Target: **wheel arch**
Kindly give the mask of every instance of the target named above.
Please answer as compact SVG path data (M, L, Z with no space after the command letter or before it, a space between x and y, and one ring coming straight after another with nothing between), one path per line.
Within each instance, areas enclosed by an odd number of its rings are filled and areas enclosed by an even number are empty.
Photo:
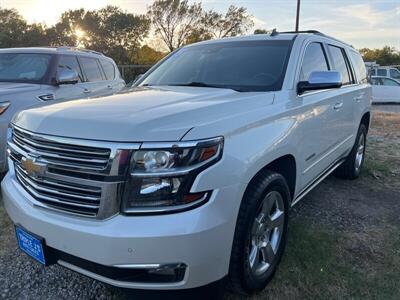
M282 175L285 179L288 185L290 191L291 199L293 199L295 192L296 188L297 170L296 161L295 157L291 154L287 154L277 158L270 162L258 171L252 178L248 184L247 188L263 171L268 170L276 172Z

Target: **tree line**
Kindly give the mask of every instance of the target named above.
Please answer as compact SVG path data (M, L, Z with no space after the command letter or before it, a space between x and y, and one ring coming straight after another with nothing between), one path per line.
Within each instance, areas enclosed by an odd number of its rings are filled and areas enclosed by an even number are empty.
M96 10L77 9L64 12L57 23L52 26L47 26L40 23L29 24L15 9L0 9L0 48L19 47L52 46L78 46L101 52L111 57L119 64L153 64L169 52L186 44L214 38L233 36L243 34L253 26L252 18L245 7L230 6L224 15L213 10L205 10L200 3L190 3L186 0L158 0L149 6L146 14L136 14L127 12L116 6L109 6ZM157 38L161 42L152 47L146 44L150 38Z
M254 25L252 18L245 7L230 6L225 13L220 13L213 10L205 10L199 2L191 3L186 0L156 0L148 8L146 14L136 14L127 12L116 6L109 6L96 10L75 9L64 12L56 24L49 26L39 23L30 24L14 9L0 9L0 48L46 46L78 46L101 52L111 57L119 64L153 64L170 52L184 45L204 40L241 35L249 31ZM400 52L392 47L386 46L381 49L372 49L364 48L360 51L366 61L375 61L381 65L400 64ZM269 33L264 29L255 29L254 34Z

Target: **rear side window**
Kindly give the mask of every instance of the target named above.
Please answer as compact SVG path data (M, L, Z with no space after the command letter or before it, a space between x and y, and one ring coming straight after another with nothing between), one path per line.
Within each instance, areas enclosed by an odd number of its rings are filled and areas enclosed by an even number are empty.
M58 64L57 72L59 72L63 70L63 69L67 69L76 71L79 77L79 82L83 82L83 77L81 69L77 60L76 56L70 55L60 55L59 59Z
M359 83L367 83L367 73L364 62L360 54L356 52L350 51L350 54L351 58L357 77Z
M396 69L390 69L390 77L398 80L400 79L400 71Z
M113 80L115 77L115 68L113 64L109 61L105 60L100 60L100 62L105 73L107 81L108 80Z
M332 45L328 45L331 56L333 65L333 70L335 70L341 73L342 75L342 84L344 85L349 84L351 83L351 79L350 75L344 54L343 49Z
M97 59L88 57L79 57L79 60L81 64L83 71L86 76L87 80L90 82L94 82L103 80L102 72L101 70Z
M387 72L386 69L378 69L377 71L377 75L380 76L387 76Z
M321 43L312 43L307 46L300 72L300 81L308 81L310 74L314 71L325 71L329 70L329 69L325 54Z

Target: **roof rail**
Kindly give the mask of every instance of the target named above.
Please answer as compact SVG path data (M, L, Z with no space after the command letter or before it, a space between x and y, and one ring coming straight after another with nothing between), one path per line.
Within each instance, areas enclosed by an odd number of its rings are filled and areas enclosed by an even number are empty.
M271 36L274 36L280 34L293 34L306 33L318 35L334 40L347 45L353 48L354 48L353 46L342 41L338 39L331 36L325 34L319 31L315 30L311 30L295 31L289 31L279 32L275 30L273 30L271 34Z
M60 50L65 50L78 51L82 52L95 54L98 55L104 56L104 54L100 52L92 50L82 48L67 46L60 46L55 49Z

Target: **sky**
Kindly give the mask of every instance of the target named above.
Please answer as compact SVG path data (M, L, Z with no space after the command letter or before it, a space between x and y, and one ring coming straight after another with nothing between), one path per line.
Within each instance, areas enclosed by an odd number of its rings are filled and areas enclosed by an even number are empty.
M300 30L315 29L343 40L358 48L378 48L388 45L400 49L400 0L302 0L300 16ZM146 13L146 7L151 4L153 0L0 0L0 8L14 8L30 22L40 22L50 25L56 23L62 12L71 9L77 9L82 7L86 9L97 9L110 4L118 6L127 11L138 14ZM202 0L204 9L213 9L220 12L225 12L231 4L238 6L244 6L253 17L255 28L270 29L275 28L279 31L294 30L295 22L296 0L248 0L244 1L232 0Z

